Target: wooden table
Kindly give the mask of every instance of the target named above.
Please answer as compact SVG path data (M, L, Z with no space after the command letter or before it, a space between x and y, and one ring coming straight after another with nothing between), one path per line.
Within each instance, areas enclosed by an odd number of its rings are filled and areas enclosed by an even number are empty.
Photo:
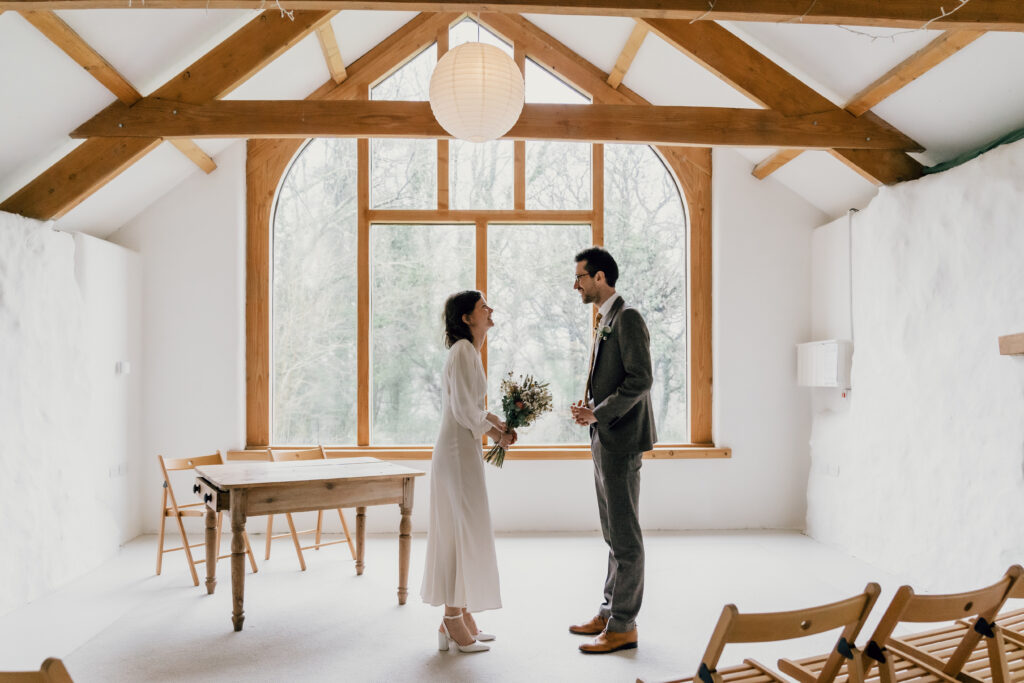
M425 472L367 457L286 462L243 462L197 467L196 491L206 504L206 587L210 595L216 588L216 518L219 511L229 511L231 522L231 573L234 631L241 631L244 618L245 545L243 536L246 518L250 516L350 507L356 507L356 574L362 575L364 567L365 515L367 506L397 503L400 507L398 603L405 604L408 592L407 585L411 540L411 517L415 477L422 476Z

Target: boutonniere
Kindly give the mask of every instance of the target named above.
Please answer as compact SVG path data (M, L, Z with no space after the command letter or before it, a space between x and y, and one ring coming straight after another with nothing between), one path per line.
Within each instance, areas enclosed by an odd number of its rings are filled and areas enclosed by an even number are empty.
M606 325L599 328L597 332L598 336L601 341L607 340L610 335L612 331L612 327Z

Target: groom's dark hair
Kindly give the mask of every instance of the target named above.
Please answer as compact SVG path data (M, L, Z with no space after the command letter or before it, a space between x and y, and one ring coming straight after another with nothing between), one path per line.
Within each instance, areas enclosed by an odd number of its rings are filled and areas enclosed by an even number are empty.
M465 339L473 342L472 332L463 319L464 315L470 314L475 310L476 304L482 297L481 291L473 290L466 290L450 295L445 303L443 316L445 328L445 348L451 348L458 340Z
M575 262L585 262L584 268L591 277L595 276L597 272L602 271L609 286L614 287L618 277L618 267L616 261L608 251L600 247L595 246L584 250L575 255Z

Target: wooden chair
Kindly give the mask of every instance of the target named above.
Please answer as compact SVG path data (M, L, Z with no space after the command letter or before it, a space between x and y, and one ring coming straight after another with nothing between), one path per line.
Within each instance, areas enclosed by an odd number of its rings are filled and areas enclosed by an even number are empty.
M832 683L845 664L849 683L860 683L860 658L854 643L880 592L879 584L869 583L863 593L835 603L799 610L783 612L741 614L733 604L725 605L695 675L687 678L674 679L667 683L788 683L786 679L771 669L752 659L745 659L743 664L719 670L717 666L726 644L735 643L770 642L804 637L843 627L836 646L815 678L816 683Z
M865 680L883 683L920 683L939 681L969 683L980 680L968 671L990 667L990 660L995 663L996 674L1008 683L1001 641L992 630L990 624L1022 574L1021 567L1013 565L1002 579L993 585L965 593L941 595L916 595L910 586L902 586L897 592L862 653ZM802 683L812 681L824 660L822 656L797 661L779 660L780 669ZM892 634L899 623L937 623L955 622L933 630L897 637Z
M266 539L265 559L270 560L272 540L291 536L302 572L306 570L306 566L302 550L314 549L318 550L322 547L343 543L347 543L353 560L357 558L347 523L341 508L336 508L345 534L345 539L331 542L321 542L324 510L318 510L316 526L312 529L297 531L291 513L285 513L289 529L288 533L273 535L272 530L274 515L268 515ZM278 462L317 460L327 459L326 453L322 446L310 449L296 450L268 449L271 461ZM315 533L315 540L312 545L301 546L298 536L311 533Z
M183 550L189 567L194 585L199 586L199 579L195 565L206 562L205 558L197 560L193 557L192 548L204 546L206 542L191 544L187 536L182 517L204 517L206 510L205 504L201 502L179 505L172 487L169 472L189 470L198 466L223 464L223 459L219 450L213 454L194 458L166 459L161 455L157 455L163 475L163 496L161 506L161 518L159 532L156 574L161 575L163 553ZM172 517L176 522L182 541L182 546L164 549L165 525L168 517ZM223 512L218 512L216 545L219 559L230 558L230 554L220 555L220 546L223 518ZM258 571L246 532L244 536L246 549L253 573Z
M51 657L44 660L39 671L21 672L0 672L0 683L72 683L72 679L60 659Z
M1016 609L998 614L991 626L991 637L986 638L974 649L963 669L967 676L982 681L1008 682L1012 680L1017 681L1024 679L1024 609ZM1007 599L1024 599L1024 575L1013 584ZM943 643L937 641L924 644L926 647L941 648ZM971 621L962 619L957 622L970 628L974 626Z

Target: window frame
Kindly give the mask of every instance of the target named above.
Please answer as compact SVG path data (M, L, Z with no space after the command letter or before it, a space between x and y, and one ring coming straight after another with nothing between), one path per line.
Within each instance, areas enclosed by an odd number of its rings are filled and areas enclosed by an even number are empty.
M357 445L328 448L329 456L371 456L392 460L429 460L431 447L370 446L370 231L372 223L471 223L476 225L476 286L487 294L487 223L590 223L595 245L604 244L604 145L592 144L592 205L590 210L557 211L525 210L525 141L514 141L514 208L510 210L449 210L448 139L437 139L437 210L369 209L369 138L357 140L358 173L357 284L358 367L357 380ZM720 458L732 456L729 448L717 448L712 440L711 255L711 148L653 147L680 190L688 225L688 281L687 362L690 444L658 444L645 458ZM288 139L257 139L247 141L246 358L246 450L230 452L239 457L250 457L270 446L271 325L270 320L273 220L274 206L287 170L308 141ZM347 92L354 99L369 99L369 88L436 41L439 59L447 49L448 26L442 26L435 35L423 36L408 56ZM590 449L581 444L513 448L509 459L589 459ZM592 92L559 73L559 77L597 102L609 101L598 92ZM514 59L523 70L528 50L511 41L514 46ZM541 67L552 67L530 54ZM486 345L483 350L486 368Z

